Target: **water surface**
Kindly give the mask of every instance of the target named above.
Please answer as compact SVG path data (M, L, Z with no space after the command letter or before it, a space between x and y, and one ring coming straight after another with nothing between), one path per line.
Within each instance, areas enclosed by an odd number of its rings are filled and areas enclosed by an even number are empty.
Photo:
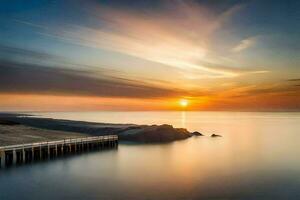
M192 131L199 131L208 136L203 137L195 137L182 141L165 144L144 145L120 144L118 149L91 153L58 160L11 168L7 170L0 170L0 199L85 199L168 199L172 200L183 199L293 199L300 199L300 133L300 113L249 113L227 112L102 112L75 113L36 113L40 116L74 120L115 123L154 124L171 124L177 127L185 127ZM221 134L223 138L212 138L208 137L212 133Z

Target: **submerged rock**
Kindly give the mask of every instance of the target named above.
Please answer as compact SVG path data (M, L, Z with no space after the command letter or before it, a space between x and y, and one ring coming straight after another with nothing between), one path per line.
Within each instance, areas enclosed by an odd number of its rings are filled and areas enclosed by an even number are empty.
M197 136L205 136L203 134L197 131L193 132L192 131L192 135Z
M212 134L211 137L223 137L220 135L216 134Z

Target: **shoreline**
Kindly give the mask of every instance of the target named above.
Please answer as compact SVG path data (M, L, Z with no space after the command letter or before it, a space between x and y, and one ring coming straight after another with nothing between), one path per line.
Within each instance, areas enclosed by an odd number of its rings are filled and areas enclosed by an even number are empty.
M99 136L111 134L115 134L119 136L120 141L125 141L143 143L163 143L186 139L193 136L194 134L183 128L174 128L173 126L165 124L163 125L147 125L125 124L99 123L93 122L66 120L62 120L49 118L31 117L34 115L28 115L13 113L15 114L8 113L0 114L0 146L7 144L18 144L45 141L92 136ZM13 123L10 125L6 125L5 122Z

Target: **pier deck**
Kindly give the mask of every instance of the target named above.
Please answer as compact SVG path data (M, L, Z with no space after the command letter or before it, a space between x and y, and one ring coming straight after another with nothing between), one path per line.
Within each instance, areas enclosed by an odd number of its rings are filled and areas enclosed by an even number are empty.
M86 137L80 138L76 138L60 140L55 141L39 142L34 143L13 145L5 146L0 147L0 167L3 167L15 164L19 164L26 163L38 160L48 159L67 154L84 152L91 150L116 147L118 144L118 135L106 135L104 136Z

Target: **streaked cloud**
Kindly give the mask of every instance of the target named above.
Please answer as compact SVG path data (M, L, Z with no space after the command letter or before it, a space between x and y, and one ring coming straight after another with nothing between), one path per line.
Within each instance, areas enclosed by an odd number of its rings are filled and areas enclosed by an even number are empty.
M109 97L129 97L150 98L168 96L173 96L182 95L183 91L157 87L148 85L144 85L141 83L111 78L104 75L96 78L88 76L84 71L74 70L62 68L50 67L35 65L31 65L11 63L2 61L0 65L0 92L9 93L46 94L52 94L61 95L59 94L96 96Z
M295 82L300 82L300 78L296 78L292 79L288 79L288 81Z
M208 9L195 3L180 1L174 1L167 9L163 9L156 12L147 12L129 11L95 5L88 11L97 18L99 22L100 26L73 25L64 27L58 32L51 34L66 41L90 47L109 50L151 61L159 63L183 70L195 70L203 77L221 78L228 77L234 77L239 75L238 70L219 67L213 67L214 63L210 62L215 58L207 57L211 50L210 43L215 32L231 17L239 10L241 6L234 6L220 14L213 13Z
M119 73L117 77L115 71L88 66L83 66L69 61L59 56L56 56L41 52L6 46L0 46L0 92L7 93L40 94L73 95L82 95L108 97L118 97L151 98L182 95L185 91L178 89L168 87L168 88L158 84L148 84L145 82L132 79L123 78Z
M249 48L255 45L255 44L257 40L257 38L255 37L249 37L251 38L247 38L240 41L239 44L238 44L234 47L232 49L233 52L240 52Z

